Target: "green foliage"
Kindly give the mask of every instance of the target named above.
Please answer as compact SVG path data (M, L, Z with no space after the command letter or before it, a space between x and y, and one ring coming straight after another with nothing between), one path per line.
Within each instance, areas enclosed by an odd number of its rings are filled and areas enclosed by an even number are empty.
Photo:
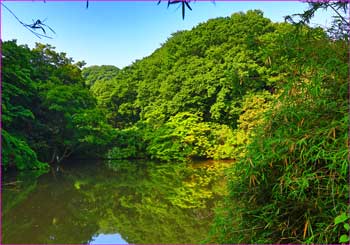
M241 13L233 14L231 18L218 18L199 25L190 31L183 31L175 33L171 38L150 56L138 61L119 71L110 79L102 78L95 81L91 89L97 100L99 106L106 110L106 115L110 123L119 128L129 127L141 119L156 124L163 124L178 113L187 112L194 114L200 113L205 122L215 122L235 127L240 111L242 97L249 91L265 90L267 81L266 74L268 69L265 65L262 55L258 51L258 37L273 32L276 27L269 20L263 17L261 11L250 11L245 14ZM97 71L101 68L90 68Z
M343 213L334 218L335 229L340 229L336 226L343 226L344 230L344 232L347 232L347 234L342 234L339 238L339 243L348 243L349 241L349 234L350 228L349 221L350 217L348 213Z
M77 140L77 144L79 144L79 154L82 154L90 156L103 156L106 152L113 144L115 140L117 130L112 127L107 121L103 112L96 108L91 109L86 109L79 113L74 114L72 117L72 127L74 130Z
M84 84L80 69L80 63L74 64L72 59L66 57L66 53L58 53L49 45L37 44L35 48L31 50L26 46L18 46L15 41L2 42L3 61L2 80L2 96L3 144L2 153L4 157L3 165L5 168L12 166L22 170L43 168L43 162L58 162L68 157L75 152L87 151L96 153L95 155L102 154L109 145L113 134L113 129L107 122L102 112L96 108L96 101Z
M109 80L104 77L100 80L96 80L93 85L90 89L94 97L96 98L98 107L105 111L105 116L110 124L116 127L122 128L130 125L137 122L139 118L139 113L138 109L133 102L136 98L136 94L137 82L135 75L132 73L133 69L126 68L121 71L115 74L112 79ZM93 68L90 69L100 71L96 68L92 67Z
M268 89L275 85L267 85L268 79L266 74L268 69L265 65L262 54L258 52L257 37L271 33L275 30L274 25L267 19L263 17L261 11L249 11L245 14L241 13L234 14L229 18L218 18L199 25L190 31L177 32L159 49L149 56L120 71L114 78L108 81L97 81L91 88L98 102L106 111L106 115L110 123L119 128L127 128L139 121L148 125L145 129L140 131L146 150L145 154L151 158L166 161L182 161L193 158L208 158L221 159L232 158L234 154L234 135L232 131L237 125L237 121L242 111L242 105L245 94ZM134 155L121 151L118 145L114 150L116 155ZM130 145L131 141L125 144Z
M36 95L36 90L34 81L30 77L31 68L29 63L30 55L30 50L25 46L17 46L15 41L4 42L2 47L3 51L3 56L2 60L3 64L2 75L2 128L1 132L2 138L2 166L6 169L14 166L21 170L33 168L38 169L43 169L47 166L39 161L36 154L28 143L30 141L25 136L27 132L31 129L35 117L32 111L33 101Z
M204 122L201 116L192 113L184 112L172 117L165 123L158 126L150 122L140 122L132 127L116 131L114 141L114 147L106 154L107 158L112 159L144 158L146 157L168 162L173 161L182 162L191 159L213 159L228 159L232 158L233 150L230 140L232 141L233 135L232 131L228 126Z
M212 123L203 122L202 116L185 112L170 118L168 122L153 131L153 132L146 134L146 140L148 142L147 153L153 158L165 161L184 161L189 159L202 158L211 158L222 159L232 157L230 150L224 148L228 148L227 143L232 135L231 130L227 127ZM228 133L228 135L221 135L224 133Z
M90 87L94 85L97 81L108 81L115 77L119 71L118 67L106 65L101 65L103 66L91 66L83 69L82 72L82 76L85 80L85 84Z
M187 156L191 156L195 151L195 147L197 144L196 150L198 154L199 152L199 156L204 153L200 146L201 144L204 145L208 143L205 137L200 137L209 129L205 127L198 128L198 123L202 120L198 115L187 113L181 113L169 119L169 121L160 127L152 134L148 135L150 143L147 150L152 157L160 160L167 161L185 161ZM196 133L199 138L195 139ZM194 141L198 141L201 143L198 144ZM196 129L192 128L193 126L197 127Z
M108 159L130 159L145 158L145 146L143 142L144 141L142 131L138 127L134 126L134 127L121 130L118 130L115 132L113 148L108 151L106 155Z
M7 132L6 130L2 129L1 133L2 141L2 165L5 169L15 166L20 170L30 169L34 169L43 170L47 168L47 165L39 161L36 154L24 140L22 140L18 137L16 137Z
M230 196L226 212L219 220L216 229L222 230L219 242L234 243L337 243L341 237L339 229L334 229L333 218L348 209L348 166L347 131L348 127L347 104L347 70L345 45L340 41L332 42L326 37L320 37L317 30L305 30L297 39L288 41L291 45L285 47L295 61L286 68L285 82L276 101L265 109L261 106L264 120L258 123L247 142L245 155L239 157L230 174L237 177L230 179ZM299 47L300 42L304 43L297 53L294 49ZM328 65L324 65L324 61L329 61ZM239 123L244 127L244 120ZM302 40L307 37L308 42ZM234 207L231 203L238 203ZM242 229L245 233L238 233Z
M272 95L268 92L264 91L264 92L253 93L249 93L243 98L242 107L242 113L237 121L238 123L238 128L234 132L234 136L231 142L232 147L234 156L238 159L244 156L247 152L247 146L255 136L255 129L262 125L266 120L265 113L271 109L273 102L276 97L275 95Z

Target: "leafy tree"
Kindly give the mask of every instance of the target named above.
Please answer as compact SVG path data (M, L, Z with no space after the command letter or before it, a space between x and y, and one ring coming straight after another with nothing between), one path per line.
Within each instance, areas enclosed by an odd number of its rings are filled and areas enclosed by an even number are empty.
M20 169L37 168L44 168L45 164L41 163L38 159L36 154L29 144L29 140L26 136L26 132L32 129L35 116L32 110L34 97L37 96L36 85L29 75L32 69L30 66L30 51L27 46L17 46L16 41L9 41L2 44L3 51L2 56L3 67L2 70L2 128L1 132L2 138L2 165L5 169L11 166L15 166Z
M96 109L96 102L89 90L85 87L80 68L81 63L73 64L73 60L67 57L65 53L58 53L49 45L39 44L32 50L25 46L18 46L15 41L3 42L2 103L2 118L4 125L2 132L3 144L4 167L14 166L20 169L42 168L46 165L40 162L59 162L78 150L91 149L92 144L96 146L96 154L102 154L103 150L110 144L113 129L107 123L100 110ZM95 120L90 119L95 116Z

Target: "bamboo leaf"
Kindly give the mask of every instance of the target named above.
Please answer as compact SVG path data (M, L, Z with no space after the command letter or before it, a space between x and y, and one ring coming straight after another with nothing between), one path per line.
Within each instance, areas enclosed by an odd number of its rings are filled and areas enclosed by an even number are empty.
M341 243L345 243L349 242L349 236L344 234L340 237L339 242Z
M347 220L348 218L346 214L347 213L342 213L341 215L337 216L334 220L335 225L336 225L343 222Z

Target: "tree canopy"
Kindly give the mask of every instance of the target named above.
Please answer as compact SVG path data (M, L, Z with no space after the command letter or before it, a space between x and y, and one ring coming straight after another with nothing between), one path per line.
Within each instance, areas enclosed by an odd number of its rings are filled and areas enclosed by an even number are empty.
M2 131L3 143L3 167L14 166L20 169L36 167L40 168L45 165L40 162L58 162L67 157L76 151L86 149L92 144L96 148L96 143L107 144L104 140L106 136L103 130L113 130L105 121L103 117L97 117L100 113L95 100L86 86L79 67L71 58L67 58L65 53L58 53L49 45L37 44L35 48L31 50L26 46L16 44L16 41L2 42L3 57L2 86L2 112L3 127Z

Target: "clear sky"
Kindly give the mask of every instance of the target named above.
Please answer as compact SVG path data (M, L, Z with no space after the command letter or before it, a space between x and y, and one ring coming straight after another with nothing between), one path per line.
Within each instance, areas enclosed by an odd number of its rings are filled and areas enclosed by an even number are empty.
M85 8L86 0L76 1L54 1L46 0L46 4L42 1L6 1L2 3L9 7L24 23L30 23L38 19L42 20L47 19L45 23L55 30L56 34L52 34L52 39L39 39L27 30L2 6L1 11L1 37L3 41L17 39L19 44L27 44L32 48L36 42L48 43L56 47L57 51L66 53L76 61L84 60L89 65L114 65L120 68L129 65L134 61L149 55L170 37L171 33L181 30L190 29L200 23L212 18L223 16L230 16L232 13L252 9L259 9L263 11L265 16L276 22L282 22L287 14L301 13L307 7L306 3L295 1L261 1L257 2L245 1L217 1L198 1L191 3L193 11L186 11L186 18L182 20L181 9L176 6L171 6L167 9L166 0L157 6L157 0L139 1L90 1L88 10ZM323 13L317 15L313 22L324 25L329 23L329 13Z

